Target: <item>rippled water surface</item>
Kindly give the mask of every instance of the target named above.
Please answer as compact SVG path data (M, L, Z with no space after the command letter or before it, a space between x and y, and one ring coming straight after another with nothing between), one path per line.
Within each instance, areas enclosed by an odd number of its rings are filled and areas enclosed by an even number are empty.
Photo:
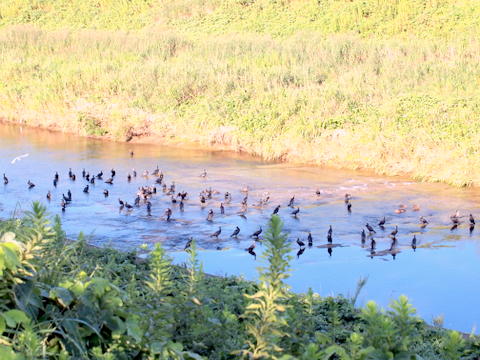
M205 271L215 274L243 274L246 278L254 279L262 250L261 243L256 246L257 260L244 250L253 243L250 235L267 222L275 206L281 205L280 213L292 243L292 277L288 280L295 291L306 291L309 287L322 295L353 293L357 279L368 276L368 282L360 297L360 305L370 298L385 306L400 294L407 294L422 317L428 321L439 315L445 315L445 326L468 332L480 325L480 225L470 234L467 214L479 215L480 192L469 189L457 189L438 184L420 184L404 178L384 178L361 173L264 162L251 157L232 153L185 150L160 146L106 142L0 124L0 173L5 172L10 181L8 185L0 184L0 218L6 218L29 208L31 201L38 200L46 203L51 214L61 214L66 233L73 238L81 231L91 236L90 242L96 245L110 245L121 250L162 242L177 263L184 262L186 253L182 251L189 236L194 236L200 248ZM144 204L128 212L119 210L118 198L133 204L137 189L143 185L153 185L156 177L142 177L143 170L153 171L158 164L168 185L175 181L176 191L187 191L189 195L183 214L161 190L152 199L152 216L148 216ZM105 180L113 167L117 174L112 186L99 181L90 186L89 195L82 192L86 182L80 174L84 168L93 175L103 170ZM366 222L375 225L376 249L371 254L369 238L362 246L360 233ZM306 242L308 231L313 234L313 246L297 257L297 237ZM208 188L219 191L201 208L199 198L199 192ZM70 188L74 199L63 214L60 207L61 198ZM458 209L463 217L458 229L451 231L450 216ZM220 214L219 207L227 190L234 196L231 204L225 205L225 215ZM248 209L244 217L239 216L240 204L246 194L240 190L248 188ZM398 244L392 253L390 234L396 224L399 228ZM297 219L291 215L292 209L286 206L293 195L300 210ZM329 254L326 240L329 224L333 227L333 245ZM352 213L346 211L344 193L352 194ZM254 206L266 192L271 197L267 206ZM419 226L419 216L427 217L429 224L424 230ZM54 188L52 183L55 170L61 175L58 187ZM169 207L173 210L172 221L166 221L163 213ZM229 237L237 225L241 230L238 240ZM376 224L384 215L387 221L383 232ZM216 212L212 223L206 220L209 208ZM135 169L139 174L129 183L126 176ZM217 240L209 236L220 227L223 231ZM415 252L410 245L414 233L418 240ZM69 167L77 175L76 182L68 178ZM401 205L406 206L406 211L397 215L395 211ZM26 187L28 179L37 185L30 190ZM103 189L109 189L109 198L103 197ZM46 195L51 190L52 202L47 202ZM199 177L203 170L207 170L207 178ZM11 163L15 157L26 154L23 158ZM318 188L321 192L320 197L314 193Z

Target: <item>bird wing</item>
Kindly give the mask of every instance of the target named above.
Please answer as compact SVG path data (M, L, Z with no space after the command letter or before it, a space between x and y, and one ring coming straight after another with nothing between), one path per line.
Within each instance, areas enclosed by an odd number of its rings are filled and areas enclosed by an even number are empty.
M17 161L21 160L21 159L29 156L29 154L27 153L25 154L23 154L18 156L13 159L12 158L11 164L13 164Z

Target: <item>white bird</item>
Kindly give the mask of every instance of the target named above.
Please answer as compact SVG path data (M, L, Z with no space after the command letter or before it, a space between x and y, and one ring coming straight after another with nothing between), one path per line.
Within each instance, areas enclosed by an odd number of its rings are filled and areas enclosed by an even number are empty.
M30 155L27 153L22 155L21 155L14 158L11 162L11 164L13 164L17 161L19 161L23 158L27 157Z

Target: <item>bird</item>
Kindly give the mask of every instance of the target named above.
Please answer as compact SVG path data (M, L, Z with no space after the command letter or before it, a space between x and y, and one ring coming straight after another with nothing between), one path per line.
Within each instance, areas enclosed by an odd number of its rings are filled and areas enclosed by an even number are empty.
M212 222L213 220L214 213L212 209L210 209L207 216L207 221Z
M376 232L373 228L372 226L367 223L365 224L367 225L365 225L369 232L372 233L376 233Z
M362 229L361 236L361 243L364 244L366 240L366 234L364 230L365 229Z
M220 226L219 226L218 230L211 234L210 237L212 237L219 238L217 237L221 234L222 230Z
M221 203L220 206L220 212L222 215L225 214L225 209L223 203Z
M84 187L83 192L88 194L89 192L89 185L88 184Z
M470 225L475 225L475 220L472 214L469 214L469 219Z
M376 242L372 237L371 242L371 250L375 250L376 244Z
M321 192L318 188L315 193L317 196L317 197L321 196Z
M103 194L105 198L109 196L109 191L106 189L104 189Z
M90 180L91 185L92 184L95 184L95 178L93 175Z
M347 210L350 214L352 210L351 211L352 207L352 203L350 202L348 202L347 205Z
M127 182L131 182L132 178L132 175L131 177L130 172L127 176Z
M86 176L86 171L83 167L82 173L82 177L85 178Z
M291 214L296 218L299 212L300 212L300 208L298 207L292 211Z
M344 197L344 200L345 204L348 204L351 199L351 194L347 193L346 193Z
M48 191L46 197L48 201L51 201L51 193L52 192Z
M96 175L97 179L102 179L103 175L103 170L101 171Z
M262 232L263 231L261 225L259 229L260 230L258 230L251 235L251 237L256 238L260 237L259 236Z
M237 226L233 232L230 236L230 237L235 238L237 237L240 232L240 228Z
M395 228L390 234L394 239L397 234L398 232L398 227L396 224Z
M296 256L297 254L297 259L304 253L305 249L305 247L303 247L298 250Z
M295 196L293 196L290 200L288 204L288 207L292 207L293 209L295 198Z
M134 205L137 207L141 206L140 205L140 197L138 194L134 201Z
M9 179L6 177L5 172L3 175L3 179L4 185L7 185L9 183Z
M24 158L29 156L29 155L27 152L26 154L20 155L11 160L11 164L15 164L15 162L19 161Z
M416 235L414 235L411 242L411 246L414 251L415 251L417 246L416 247L417 243Z
M279 205L276 207L275 208L272 213L272 215L274 215L278 214L280 207L280 205Z
M419 220L420 220L421 227L424 228L429 224L427 223L429 223L425 217L421 216L420 216Z
M166 220L169 221L170 221L172 213L172 210L169 208L168 207L165 211Z
M125 202L119 198L118 200L119 204L119 205L123 207L125 204Z
M309 232L307 238L308 242L308 246L311 247L313 246L313 238L311 232Z
M116 174L116 171L112 168L110 172L111 172L111 178L114 178Z
M180 201L179 206L180 211L183 212L184 210L184 205L183 201Z
M449 229L452 231L456 229L460 223L460 219L458 209L457 212L453 215L450 217L452 221L453 224L451 228Z
M245 249L246 251L250 252L254 250L256 246L256 242L253 242L249 247Z
M297 238L296 242L300 247L304 247L305 245L305 243L298 238Z
M397 240L395 236L394 238L393 236L391 244L389 251L393 251L395 248L397 244Z
M150 216L151 216L151 207L152 205L150 201L147 201L147 215Z
M130 152L130 157L133 158L134 156L134 152L132 149Z
M105 181L106 184L112 185L113 183L113 177L111 177L106 180Z
M187 242L184 248L184 251L188 251L191 247L192 241L193 243L193 239L194 238L190 237Z
M35 184L29 180L28 180L27 184L29 189L33 189L31 188L35 187Z
M379 221L378 226L382 227L384 226L386 222L386 218L384 217Z

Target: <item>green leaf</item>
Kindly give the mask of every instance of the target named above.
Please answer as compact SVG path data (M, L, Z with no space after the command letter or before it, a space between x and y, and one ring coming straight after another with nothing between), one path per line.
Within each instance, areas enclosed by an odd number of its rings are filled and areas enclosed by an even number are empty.
M62 287L56 287L52 289L51 288L49 295L50 298L57 301L57 302L65 308L69 306L72 302L74 298L69 290Z
M0 317L0 335L2 335L6 328L6 326L5 319L2 317Z
M140 342L142 338L143 334L142 330L140 328L138 323L136 319L130 318L126 321L127 330L127 334L132 337L138 342Z
M0 359L5 360L19 360L23 359L23 356L20 355L15 353L11 348L3 345L0 345Z
M10 310L1 314L3 318L4 318L6 322L8 327L15 327L19 324L26 324L30 322L30 320L26 314L22 311L15 309L14 310Z

